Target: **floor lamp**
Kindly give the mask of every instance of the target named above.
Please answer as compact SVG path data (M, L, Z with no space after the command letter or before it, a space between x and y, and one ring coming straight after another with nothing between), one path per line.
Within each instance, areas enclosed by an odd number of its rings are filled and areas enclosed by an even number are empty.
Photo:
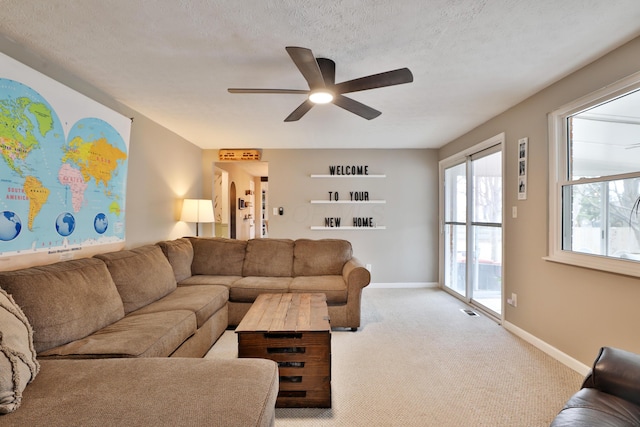
M214 223L214 217L212 200L202 199L184 199L183 203L182 212L180 220L186 222L196 222L196 236L198 236L199 223Z

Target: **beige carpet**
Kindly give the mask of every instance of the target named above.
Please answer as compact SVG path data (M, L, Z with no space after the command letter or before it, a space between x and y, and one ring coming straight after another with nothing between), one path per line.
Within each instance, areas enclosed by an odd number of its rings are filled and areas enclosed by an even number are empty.
M362 327L356 332L338 330L332 332L332 409L299 408L276 408L276 427L299 426L454 426L527 427L548 426L569 396L579 388L583 377L513 335L485 316L469 316L459 310L468 307L443 291L435 289L365 289L363 293L362 313ZM232 358L237 356L237 341L234 331L227 331L206 357Z

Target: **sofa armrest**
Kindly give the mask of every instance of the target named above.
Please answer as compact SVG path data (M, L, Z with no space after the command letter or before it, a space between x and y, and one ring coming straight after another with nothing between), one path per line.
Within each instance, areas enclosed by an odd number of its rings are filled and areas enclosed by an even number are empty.
M592 369L585 379L582 386L584 388L594 388L606 393L619 397L640 406L640 355L616 348L608 347L603 347L595 361Z
M360 290L365 287L370 283L370 273L360 261L356 258L352 258L343 265L342 275L350 294L352 290Z

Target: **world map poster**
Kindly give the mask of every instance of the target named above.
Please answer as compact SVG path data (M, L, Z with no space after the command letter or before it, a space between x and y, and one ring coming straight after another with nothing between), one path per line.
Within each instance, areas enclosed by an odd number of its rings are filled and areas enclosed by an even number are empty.
M27 255L39 256L39 263L76 257L74 252L89 249L95 253L102 245L123 246L125 239L125 196L131 120L79 93L5 55L0 54L0 271L24 265Z

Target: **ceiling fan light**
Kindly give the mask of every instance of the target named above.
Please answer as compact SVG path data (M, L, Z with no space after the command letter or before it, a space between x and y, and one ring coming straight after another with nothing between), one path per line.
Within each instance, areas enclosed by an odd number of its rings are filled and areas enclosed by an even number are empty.
M318 90L311 93L310 92L308 99L312 102L316 104L323 104L330 103L333 99L333 95L330 91L324 90Z

